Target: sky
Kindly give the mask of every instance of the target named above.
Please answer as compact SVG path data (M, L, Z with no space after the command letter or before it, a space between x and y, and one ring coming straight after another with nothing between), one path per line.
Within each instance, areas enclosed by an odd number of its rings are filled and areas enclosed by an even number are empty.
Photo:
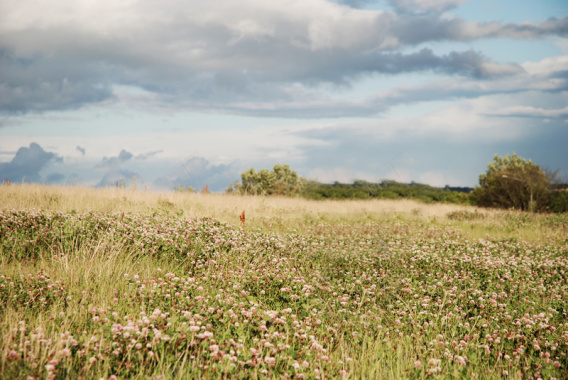
M474 186L494 156L515 153L568 180L568 2L564 0L270 0L96 0L3 0L0 4L0 180L100 187L121 184L148 189L171 189L180 185L222 192L247 169L270 169L276 164L287 164L301 176L322 182L383 181L416 182L439 186Z

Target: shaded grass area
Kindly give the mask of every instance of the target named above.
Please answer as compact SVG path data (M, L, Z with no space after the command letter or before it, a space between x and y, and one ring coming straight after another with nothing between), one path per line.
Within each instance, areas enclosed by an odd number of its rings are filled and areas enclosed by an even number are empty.
M304 214L285 229L248 225L245 230L207 218L189 218L169 212L61 212L29 210L4 210L0 215L0 328L2 337L0 371L9 378L205 378L488 378L567 377L568 305L568 248L562 234L564 220L524 218L522 214L492 214L469 211L432 219L437 215L397 214L377 219L372 213L357 220L352 214ZM539 222L553 237L527 242L509 235L506 239L486 237L476 240L464 234L463 226L474 225L492 232L534 228Z

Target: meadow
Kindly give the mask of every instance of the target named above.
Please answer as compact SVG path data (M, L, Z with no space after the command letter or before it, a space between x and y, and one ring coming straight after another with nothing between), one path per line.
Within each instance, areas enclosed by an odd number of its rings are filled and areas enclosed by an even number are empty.
M550 215L480 209L471 206L424 204L408 200L312 201L297 198L253 197L214 194L162 193L124 189L98 189L25 185L0 186L0 374L6 379L188 379L411 379L420 378L507 379L568 378L568 214ZM245 211L244 223L238 218Z

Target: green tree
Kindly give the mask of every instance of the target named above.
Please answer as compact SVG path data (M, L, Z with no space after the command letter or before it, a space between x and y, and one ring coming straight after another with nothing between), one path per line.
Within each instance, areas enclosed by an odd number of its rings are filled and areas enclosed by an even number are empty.
M523 159L515 154L500 157L496 154L493 162L488 164L487 171L479 176L479 186L474 189L472 196L474 200L478 205L486 207L507 208L535 211L541 211L546 209L549 192L549 185L551 180L544 170L530 160Z
M291 170L288 165L275 165L272 172L267 169L263 169L257 172L254 168L249 169L241 174L241 183L236 183L230 186L227 190L228 194L234 192L250 195L295 195L299 194L305 181L297 175L296 171Z

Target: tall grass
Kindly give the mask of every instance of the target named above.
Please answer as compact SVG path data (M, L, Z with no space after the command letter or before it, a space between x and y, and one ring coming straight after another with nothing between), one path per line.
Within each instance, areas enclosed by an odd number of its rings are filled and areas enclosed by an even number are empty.
M37 209L47 212L103 212L116 213L129 212L145 214L160 213L174 216L195 218L210 217L235 227L241 224L239 217L246 210L247 229L278 232L303 231L319 223L340 224L355 224L398 220L413 224L450 226L460 229L463 234L473 239L486 238L527 240L532 241L563 240L568 233L568 217L564 214L551 215L543 214L533 214L517 211L490 210L452 204L427 204L412 200L337 200L315 201L298 198L282 197L242 196L226 194L143 191L125 188L108 188L64 187L26 184L27 185L0 186L0 210L15 209Z

